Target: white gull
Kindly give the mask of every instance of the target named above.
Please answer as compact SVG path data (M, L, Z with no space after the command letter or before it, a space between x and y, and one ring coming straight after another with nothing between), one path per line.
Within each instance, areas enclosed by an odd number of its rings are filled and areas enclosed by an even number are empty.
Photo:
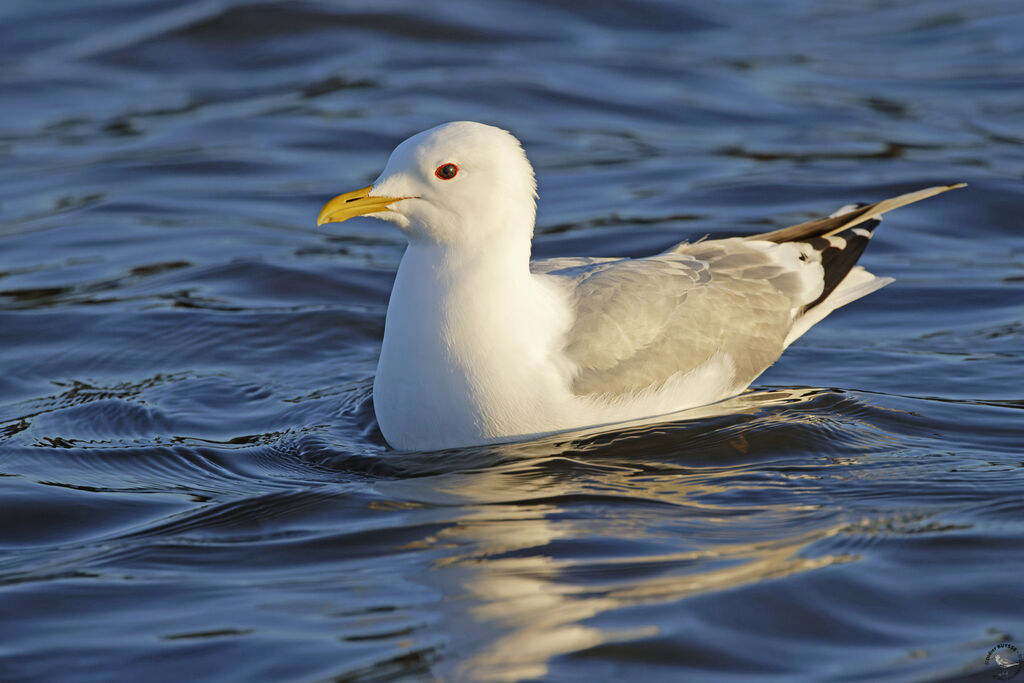
M834 310L891 282L855 265L884 212L963 185L936 186L869 205L845 207L833 216L758 235L684 243L649 258L564 258L530 261L536 206L535 174L518 140L505 130L473 122L452 122L417 134L396 147L380 177L370 186L334 198L320 212L318 225L366 214L395 224L409 239L391 295L373 394L375 412L383 435L393 448L430 450L524 439L547 434L666 415L737 395L777 359L789 344Z

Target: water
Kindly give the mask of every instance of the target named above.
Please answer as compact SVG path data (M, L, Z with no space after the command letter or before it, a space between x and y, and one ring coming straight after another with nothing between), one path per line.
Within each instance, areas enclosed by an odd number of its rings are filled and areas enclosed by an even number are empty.
M570 3L557 0L426 3L53 1L0 6L0 547L0 680L896 680L990 680L987 652L1004 640L1024 647L1020 570L1024 557L1022 207L1024 200L1024 9L1017 1L671 2ZM800 341L741 398L719 411L661 425L437 454L389 452L374 425L370 391L390 284L404 244L396 231L366 218L315 229L322 202L374 178L397 141L453 118L481 120L509 128L522 139L538 170L541 198L536 255L638 255L690 238L764 230L928 185L963 180L971 187L893 213L862 261L897 283L835 314Z

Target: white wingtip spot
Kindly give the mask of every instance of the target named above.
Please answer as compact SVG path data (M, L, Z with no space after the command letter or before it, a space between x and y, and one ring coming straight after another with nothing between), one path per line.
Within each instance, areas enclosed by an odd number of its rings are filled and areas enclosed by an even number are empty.
M872 233L868 230L863 228L853 228L852 231L855 235L866 238L870 238Z
M859 208L856 204L848 204L841 207L832 213L829 217L837 217L851 212Z
M826 239L832 247L835 247L840 249L844 249L847 245L845 238L835 235L827 236Z

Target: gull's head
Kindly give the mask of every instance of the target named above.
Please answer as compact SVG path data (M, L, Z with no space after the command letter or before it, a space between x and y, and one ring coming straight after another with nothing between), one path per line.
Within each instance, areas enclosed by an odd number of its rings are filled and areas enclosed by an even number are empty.
M383 172L372 185L337 197L329 202L320 213L318 224L344 221L359 214L394 222L414 243L459 244L490 238L495 231L524 231L528 240L534 227L536 188L533 171L518 140L505 130L479 123L463 121L444 124L413 136L403 142L393 151Z

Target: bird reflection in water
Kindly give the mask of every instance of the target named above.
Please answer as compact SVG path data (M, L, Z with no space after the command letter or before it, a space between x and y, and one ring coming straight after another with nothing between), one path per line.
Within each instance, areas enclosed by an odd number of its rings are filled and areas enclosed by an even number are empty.
M446 673L461 679L509 681L545 677L552 658L608 644L659 637L658 626L643 623L643 616L610 620L634 622L634 627L604 628L600 615L637 606L665 605L693 595L729 589L859 559L856 554L807 552L810 545L844 532L850 524L821 491L822 467L856 464L857 454L886 439L884 432L859 418L845 424L844 454L828 453L808 467L785 459L787 435L822 432L820 403L836 399L836 393L817 388L752 392L725 402L684 413L674 424L638 425L611 433L577 434L491 448L499 464L389 482L387 496L450 508L456 513L440 531L414 544L442 551L430 575L443 595L458 596L441 605L451 633L473 634L447 645L444 661L457 669ZM813 412L801 408L807 401L819 404Z

